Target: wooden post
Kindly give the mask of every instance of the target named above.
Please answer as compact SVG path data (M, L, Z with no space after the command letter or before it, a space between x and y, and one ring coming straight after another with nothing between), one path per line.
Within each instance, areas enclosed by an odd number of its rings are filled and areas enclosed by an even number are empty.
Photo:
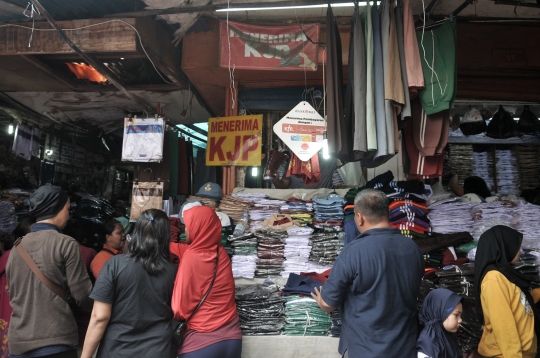
M235 81L234 85L234 89L226 88L225 105L225 116L236 116L238 113L238 82ZM223 166L223 181L222 190L223 196L230 195L233 191L235 187L236 183L236 170L234 166ZM234 104L232 103L234 98Z

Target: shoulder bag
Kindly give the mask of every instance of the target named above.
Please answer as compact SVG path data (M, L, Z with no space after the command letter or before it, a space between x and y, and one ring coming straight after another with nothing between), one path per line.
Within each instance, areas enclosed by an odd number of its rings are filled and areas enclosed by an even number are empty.
M177 323L173 332L172 338L173 344L179 348L183 345L183 342L185 337L185 333L187 329L187 325L190 319L194 316L205 300L210 292L213 286L216 277L219 259L219 245L217 249L216 263L213 277L210 285L207 291L195 309L187 320L182 320Z
M71 295L58 285L54 283L43 274L29 255L23 246L22 247L21 239L19 239L14 243L14 247L18 252L21 257L25 262L40 281L48 288L54 293L67 302L71 309L73 310L77 308L77 305L74 298Z

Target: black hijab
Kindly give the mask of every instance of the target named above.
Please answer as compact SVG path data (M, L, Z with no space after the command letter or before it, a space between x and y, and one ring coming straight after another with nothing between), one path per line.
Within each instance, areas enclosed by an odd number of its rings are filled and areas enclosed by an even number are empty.
M462 358L461 349L454 334L445 330L443 323L454 310L457 305L461 302L462 297L451 291L444 288L432 290L426 297L419 312L419 320L425 326L421 332L417 342L417 350L433 358Z
M484 319L481 301L481 284L483 279L488 272L493 270L498 271L506 277L511 282L520 288L525 295L534 313L534 322L536 335L540 338L540 315L530 292L530 280L514 268L510 263L514 259L521 247L523 236L521 233L509 227L501 225L497 225L484 232L480 237L477 249L475 263L475 300L478 317L483 323Z

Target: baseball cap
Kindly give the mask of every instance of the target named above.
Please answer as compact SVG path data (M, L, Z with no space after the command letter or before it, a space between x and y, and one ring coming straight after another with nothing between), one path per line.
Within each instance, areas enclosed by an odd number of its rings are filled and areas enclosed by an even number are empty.
M201 187L197 193L196 196L213 199L217 200L221 200L222 198L222 190L221 186L216 183L208 182L202 186Z
M221 222L221 226L224 227L231 226L231 221L228 215L222 212L216 211L216 213L219 218Z
M179 217L182 224L185 224L184 221L183 215L184 211L188 210L194 207L200 206L204 206L204 203L200 202L202 201L194 200L188 200L182 204L178 217Z

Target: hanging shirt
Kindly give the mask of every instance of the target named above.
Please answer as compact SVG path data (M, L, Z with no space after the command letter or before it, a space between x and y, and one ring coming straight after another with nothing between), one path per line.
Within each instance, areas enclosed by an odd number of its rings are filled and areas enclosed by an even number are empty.
M31 158L32 135L32 131L27 127L23 125L18 125L16 129L13 144L12 150L15 155L26 160L30 160Z
M136 118L132 119L126 118L125 122L123 142L122 153L122 161L142 162L159 161L163 160L164 126L163 118L150 118L140 119Z
M402 78L402 82L404 95L404 105L401 112L402 118L406 118L411 116L410 101L410 97L408 89L408 83L406 63L404 47L404 38L403 15L403 11L402 2L398 2L398 6L395 7L395 19L396 23L397 37L399 53L400 66Z
M416 99L411 102L413 120L412 121L414 138L414 142L421 156L430 156L439 155L443 153L444 148L448 142L450 122L450 114L448 110L430 115L427 114L421 105L419 100Z
M408 83L409 90L415 92L419 89L424 88L424 76L422 68L422 65L418 43L416 38L413 15L409 0L403 0L403 17L404 39L404 49Z
M366 81L367 85L366 90L366 123L367 145L368 150L372 155L377 149L378 144L377 141L377 131L375 109L375 92L374 61L373 57L374 55L374 45L373 30L371 6L368 0L364 14L365 37L366 55L366 74L367 76Z
M39 128L35 127L32 130L31 155L39 158L40 154L41 135L41 131Z

